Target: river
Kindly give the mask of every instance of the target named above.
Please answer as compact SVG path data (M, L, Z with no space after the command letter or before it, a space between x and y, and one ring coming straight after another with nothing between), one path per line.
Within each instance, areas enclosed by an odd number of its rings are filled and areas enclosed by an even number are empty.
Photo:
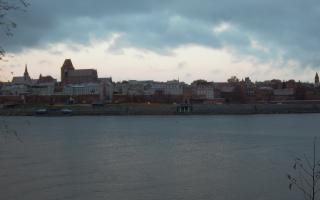
M0 117L0 200L55 200L59 199L78 200L170 200L278 200L300 200L303 196L298 192L288 190L287 173L293 173L292 166L294 158L305 153L311 157L313 137L319 135L320 114L286 115L190 116L160 116L76 117Z

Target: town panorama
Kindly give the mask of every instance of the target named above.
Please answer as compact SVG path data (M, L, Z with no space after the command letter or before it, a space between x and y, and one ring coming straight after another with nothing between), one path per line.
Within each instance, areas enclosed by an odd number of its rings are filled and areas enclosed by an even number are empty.
M158 82L151 80L142 81L134 80L125 80L121 82L113 82L111 77L99 77L96 69L78 69L73 64L71 59L65 59L61 67L61 82L49 75L42 75L41 73L37 79L30 77L28 70L33 70L26 65L24 73L20 76L14 76L11 82L2 82L0 92L0 101L2 105L10 104L48 104L52 105L59 104L117 104L126 103L149 104L235 104L270 103L306 103L320 100L320 90L319 77L317 73L314 78L314 83L308 83L292 80L279 80L275 79L258 82L252 82L249 77L239 79L235 76L231 77L225 82L216 82L204 80L195 80L190 84L176 80L172 80L164 82Z

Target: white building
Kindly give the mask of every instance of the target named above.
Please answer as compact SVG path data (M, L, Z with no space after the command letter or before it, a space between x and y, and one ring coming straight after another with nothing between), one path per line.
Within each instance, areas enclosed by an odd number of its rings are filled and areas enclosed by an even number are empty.
M100 83L83 83L81 84L69 84L64 86L63 89L63 95L77 96L84 95L100 95L102 91L102 88Z
M32 94L34 95L45 96L49 96L54 95L55 83L56 82L50 82L46 83L38 83L34 85L33 84L30 88Z
M124 82L117 82L114 87L114 92L121 95L128 95L129 85L130 84L126 81L122 81Z
M9 95L18 96L23 95L31 93L30 92L29 86L21 84L6 84L2 86L1 91L2 95Z
M62 95L76 96L93 95L99 95L101 101L104 101L111 102L113 97L113 86L112 79L110 78L101 78L98 83L90 83L72 84L64 85Z
M99 78L99 82L101 86L101 90L102 90L100 94L100 99L103 100L104 100L108 102L112 102L113 97L114 87L111 76L110 78Z
M149 83L145 86L144 93L144 94L148 96L153 95L158 92L160 93L164 93L166 85L164 84L166 83L160 82L155 82L153 81Z
M146 81L128 80L130 81L125 81L116 83L114 90L116 94L117 93L123 95L135 96L136 95L145 95L147 96L154 95L156 91L160 91L164 92L165 86L165 84L161 82L150 81Z
M196 98L211 100L215 98L214 94L214 90L215 88L213 82L208 82L205 80L196 80L191 84L192 94L193 97Z
M214 99L214 87L215 86L207 84L209 85L201 85L193 86L192 88L192 92L194 96L199 97L205 99Z
M172 81L168 81L165 83L164 92L165 95L183 95L183 88L187 85L183 82L179 82L178 80L174 80Z

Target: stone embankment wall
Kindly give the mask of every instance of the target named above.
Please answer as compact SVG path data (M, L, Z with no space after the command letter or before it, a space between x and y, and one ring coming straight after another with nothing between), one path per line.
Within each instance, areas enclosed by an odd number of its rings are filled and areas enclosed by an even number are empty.
M223 104L225 105L194 105L193 108L193 113L198 114L266 114L297 113L320 113L320 104L235 104L229 105Z
M62 115L61 110L63 108L67 108L73 110L72 115L186 115L190 114L199 115L231 114L274 114L297 113L320 113L320 104L234 104L212 105L202 105L204 104L193 105L189 113L188 111L182 112L178 112L178 105L166 104L146 105L148 104L118 104L114 105L107 105L102 107L80 106L59 106L61 107L53 106L35 106L12 108L6 108L0 109L0 115L30 116L35 115L36 110L42 108L48 108L48 115Z

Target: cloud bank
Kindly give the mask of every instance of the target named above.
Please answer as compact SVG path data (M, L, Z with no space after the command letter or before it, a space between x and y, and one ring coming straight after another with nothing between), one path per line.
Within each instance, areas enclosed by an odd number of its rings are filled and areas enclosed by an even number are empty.
M173 49L190 45L197 45L217 49L229 49L238 55L251 56L263 62L280 62L285 64L294 60L300 67L318 67L320 63L320 27L317 21L320 17L320 2L309 0L303 1L299 0L226 0L222 1L218 0L164 0L160 1L154 0L119 0L115 1L107 0L54 0L30 0L31 5L26 13L15 13L10 17L17 22L18 27L14 32L14 37L6 38L0 34L1 44L10 52L20 52L25 49L36 48L45 48L49 45L59 43L89 45L92 39L102 40L118 36L113 45L111 50L115 50L130 47L148 50L159 53L169 53Z

